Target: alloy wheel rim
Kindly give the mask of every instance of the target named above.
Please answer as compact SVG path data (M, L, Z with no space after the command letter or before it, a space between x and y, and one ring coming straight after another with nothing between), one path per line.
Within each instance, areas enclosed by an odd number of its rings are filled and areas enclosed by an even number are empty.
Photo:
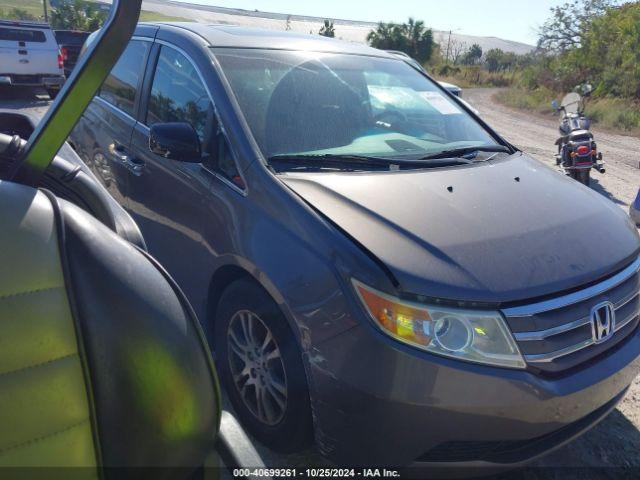
M230 321L227 334L228 360L235 387L246 407L260 422L272 426L278 424L283 418L286 412L288 395L286 374L280 349L271 331L257 314L248 310L243 310L235 313Z

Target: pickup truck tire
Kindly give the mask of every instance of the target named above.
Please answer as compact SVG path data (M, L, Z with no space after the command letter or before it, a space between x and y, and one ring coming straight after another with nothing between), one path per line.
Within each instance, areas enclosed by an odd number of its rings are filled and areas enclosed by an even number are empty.
M60 89L47 89L47 92L51 100L55 100L58 95L60 91Z
M252 280L242 279L230 284L222 294L217 311L214 330L214 350L222 382L236 413L242 424L251 434L271 449L283 453L301 451L311 443L313 428L309 394L305 371L298 343L285 317L268 293ZM245 328L252 322L253 327Z

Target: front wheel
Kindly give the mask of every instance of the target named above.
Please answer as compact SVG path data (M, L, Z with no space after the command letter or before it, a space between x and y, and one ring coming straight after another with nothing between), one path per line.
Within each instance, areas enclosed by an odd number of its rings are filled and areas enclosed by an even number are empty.
M277 305L261 287L249 280L240 280L229 286L222 295L216 315L214 344L218 366L225 389L234 408L243 425L259 440L271 449L285 453L299 451L308 446L312 438L312 422L308 388L300 349L287 321Z
M46 90L51 100L55 100L58 95L60 91L60 89L48 89Z

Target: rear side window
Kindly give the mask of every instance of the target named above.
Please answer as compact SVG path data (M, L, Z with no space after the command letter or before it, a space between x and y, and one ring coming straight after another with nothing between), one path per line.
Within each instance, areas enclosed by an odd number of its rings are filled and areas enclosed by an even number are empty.
M149 48L149 42L137 41L132 41L127 48L114 68L104 83L99 94L100 97L131 116L135 115L134 108L135 100L141 76L142 76Z
M0 28L0 41L28 42L39 43L46 43L46 37L44 32L40 30L33 30L9 28Z

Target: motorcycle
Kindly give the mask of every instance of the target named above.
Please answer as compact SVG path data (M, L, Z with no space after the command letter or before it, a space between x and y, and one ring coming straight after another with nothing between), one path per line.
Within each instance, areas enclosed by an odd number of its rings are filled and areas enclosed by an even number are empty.
M556 164L561 167L566 175L588 186L590 182L591 170L594 169L603 175L606 171L602 153L598 152L593 133L590 131L591 121L584 113L585 103L585 97L589 97L592 91L591 84L578 87L582 94L575 92L567 94L559 106L556 100L551 103L554 111L562 114L559 130L561 136L556 142L558 149L556 156Z

